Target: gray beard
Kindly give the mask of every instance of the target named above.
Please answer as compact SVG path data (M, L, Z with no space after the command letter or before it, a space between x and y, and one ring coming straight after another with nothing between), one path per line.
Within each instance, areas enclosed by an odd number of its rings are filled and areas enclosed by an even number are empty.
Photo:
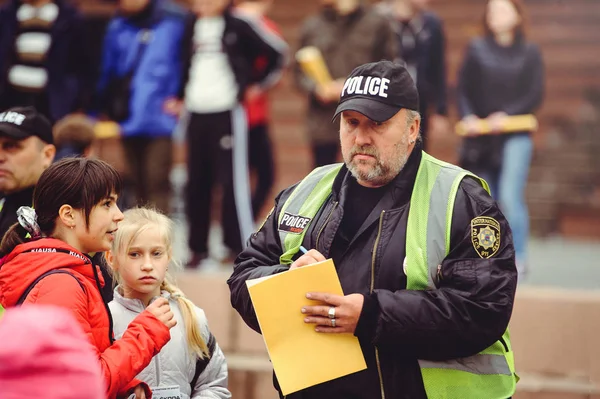
M393 162L387 165L378 159L376 164L370 171L366 172L359 170L358 164L352 161L346 163L346 165L353 177L359 181L365 181L378 186L382 186L387 184L393 180L402 170L406 164L410 155L408 152L398 157L397 162Z

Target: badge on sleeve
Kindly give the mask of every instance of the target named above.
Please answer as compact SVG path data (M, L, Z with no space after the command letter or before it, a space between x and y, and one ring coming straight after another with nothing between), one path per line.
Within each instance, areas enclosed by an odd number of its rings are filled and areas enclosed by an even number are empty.
M500 248L501 236L500 224L494 218L488 217L477 217L471 220L471 235L474 248L480 257L486 259L495 255Z

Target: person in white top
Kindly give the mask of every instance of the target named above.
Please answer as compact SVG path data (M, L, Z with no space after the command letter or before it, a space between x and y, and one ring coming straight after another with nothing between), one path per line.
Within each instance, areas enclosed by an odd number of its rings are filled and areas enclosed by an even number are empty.
M177 288L168 272L169 267L176 265L172 258L173 222L166 216L154 210L145 208L135 208L124 212L124 220L120 223L113 242L112 248L107 254L107 261L111 267L118 285L115 289L114 298L109 305L113 318L115 338L119 339L131 321L155 299L160 297L167 298L178 324L171 331L171 339L137 377L151 387L154 399L168 398L189 399L227 399L232 396L227 387L228 377L226 360L214 337L209 330L207 320L202 309L197 307Z
M189 245L192 256L188 263L188 267L195 267L208 256L208 236L213 188L217 183L223 187L222 212L223 242L233 256L240 252L254 229L251 201L248 165L247 122L242 102L246 99L255 97L277 83L286 60L287 46L280 36L265 27L261 21L231 8L229 0L196 0L191 3L195 16L188 21L183 52L187 63L184 69L186 75L179 102L185 108L185 116L177 138L187 143L188 187L186 194L187 214L190 226ZM257 71L255 61L262 56L266 60L265 67Z

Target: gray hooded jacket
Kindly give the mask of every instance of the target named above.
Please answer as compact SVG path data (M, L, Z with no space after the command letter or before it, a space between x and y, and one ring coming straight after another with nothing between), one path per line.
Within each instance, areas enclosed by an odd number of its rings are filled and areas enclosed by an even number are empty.
M170 297L169 292L163 291L160 296L167 298L178 324L170 330L171 339L153 359L149 365L136 377L145 382L153 389L160 387L179 387L181 399L226 399L231 398L231 394L227 388L228 380L228 374L226 360L223 353L216 343L208 364L199 376L194 387L190 386L195 374L198 356L190 352L187 340L183 317L176 300ZM120 339L129 324L145 307L141 300L124 298L121 293L119 287L115 287L114 298L109 304L114 324L115 339ZM204 341L208 343L211 335L204 311L196 306L196 313Z

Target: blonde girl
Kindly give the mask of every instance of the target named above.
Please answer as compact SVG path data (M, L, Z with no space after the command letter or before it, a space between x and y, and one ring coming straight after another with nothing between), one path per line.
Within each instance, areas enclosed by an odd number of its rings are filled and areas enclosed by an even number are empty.
M111 248L107 255L107 261L112 268L117 286L114 291L114 300L109 304L113 317L115 334L118 338L131 321L157 298L167 298L178 324L171 330L171 340L137 377L151 386L155 397L173 397L182 399L195 398L207 398L223 399L232 397L227 388L227 365L223 354L209 330L204 312L187 299L176 286L168 272L175 264L172 259L173 223L168 217L152 209L136 208L124 212L124 219L120 224Z

